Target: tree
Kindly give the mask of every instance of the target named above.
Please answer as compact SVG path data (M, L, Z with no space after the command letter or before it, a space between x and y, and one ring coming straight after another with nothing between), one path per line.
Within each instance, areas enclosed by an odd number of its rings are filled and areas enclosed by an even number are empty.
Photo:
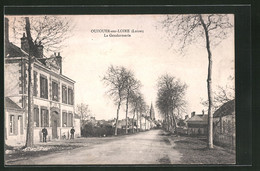
M117 67L119 66L114 67L112 64L108 69L105 75L102 79L102 80L107 87L108 87L108 91L106 93L112 98L114 102L117 107L116 124L115 131L115 135L117 135L117 131L119 114L120 109L121 105L122 102L125 97L125 91L129 74L125 67Z
M229 30L233 26L229 20L229 16L225 14L194 14L192 15L175 15L167 16L162 22L163 27L166 31L170 37L174 44L179 45L181 51L183 52L184 48L191 44L195 43L201 39L205 41L208 58L208 74L207 81L208 103L208 148L211 149L213 148L213 122L212 103L213 105L212 96L212 58L211 47L216 46L224 39L228 36Z
M45 17L41 21L38 17L37 20L32 19L35 17L22 17L20 22L15 22L16 17L13 22L14 26L13 28L14 32L14 35L21 33L19 29L20 27L23 31L25 30L27 37L29 47L28 52L29 56L28 57L28 122L27 129L26 142L25 147L30 147L34 146L33 137L34 128L33 121L33 98L32 91L33 87L32 80L32 70L34 59L40 57L39 52L37 46L37 40L40 44L44 45L47 50L56 50L61 48L61 44L66 38L64 35L68 33L70 27L65 26L70 24L64 20L56 18L51 22L47 19L53 18L51 17ZM18 23L18 25L14 25ZM63 32L63 34L60 33ZM38 20L38 25L37 23Z
M25 27L28 40L29 48L28 68L28 121L26 138L26 142L25 146L27 147L31 147L34 145L34 141L33 140L34 134L33 115L33 102L32 85L32 81L31 77L32 73L32 55L34 55L33 50L35 49L34 46L35 46L33 43L30 31L30 22L29 17L26 17L26 25Z
M164 117L165 118L166 128L169 132L171 127L175 132L177 125L176 118L177 118L180 112L179 111L183 108L184 108L186 103L184 99L185 93L186 93L187 85L175 79L176 78L167 74L161 76L158 81L158 88L156 104L160 112ZM177 111L177 113L175 112L173 111Z
M129 98L131 98L139 89L141 85L140 81L136 80L133 73L130 71L128 71L128 74L126 84L126 90L125 88L126 94L125 92L126 96L126 124L126 135L128 132L128 112Z
M131 113L132 112L133 113L132 122L132 131L134 134L134 121L136 114L137 116L137 120L136 125L138 129L138 106L141 101L142 97L142 95L139 91L138 89L138 91L130 93L129 99L129 103L132 109Z
M53 16L50 15L46 16L41 16L19 17L11 17L11 22L10 22L13 34L13 39L15 44L16 43L17 44L20 39L25 31L26 19L27 18L29 18L31 27L30 26L30 31L33 42L41 42L41 43L44 47L44 49L46 53L60 51L65 46L64 43L72 34L72 30L73 30L75 26L73 21L72 18L65 16Z
M81 104L78 104L76 108L76 112L80 115L81 121L81 126L83 127L85 124L85 120L89 117L91 116L89 108L89 105L88 105L84 103L79 103Z
M213 113L225 103L231 100L235 99L235 92L234 83L233 86L225 85L227 86L217 86L217 90L213 92L213 100L212 111ZM201 104L205 106L205 107L208 106L208 101L206 100L201 99ZM233 79L234 78L230 77L230 80L233 81Z

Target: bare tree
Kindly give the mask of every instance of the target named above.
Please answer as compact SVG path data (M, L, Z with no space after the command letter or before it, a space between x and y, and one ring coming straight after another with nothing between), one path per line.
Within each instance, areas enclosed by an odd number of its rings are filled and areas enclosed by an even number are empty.
M229 20L229 16L224 14L195 14L191 15L175 15L167 16L165 20L162 21L162 25L168 34L173 44L178 45L182 53L186 47L191 44L196 43L200 40L205 41L207 53L208 53L208 75L207 79L208 99L208 148L213 148L213 125L212 102L213 104L212 97L212 59L211 46L215 46L219 44L222 40L226 38L230 32L230 30L233 26Z
M38 43L39 41L44 47L44 49L46 53L60 51L65 46L64 42L72 35L72 30L73 30L75 26L73 21L71 17L63 16L53 16L50 15L46 16L41 16L19 17L10 17L10 25L12 29L12 40L13 38L15 44L17 44L20 39L25 31L26 19L26 18L30 18L30 23L31 25L30 30L31 36L33 41Z
M143 98L142 96L144 96L138 91L137 91L135 92L130 93L129 101L130 107L131 105L133 115L132 120L132 131L134 134L134 120L136 115L137 117L137 118L136 121L137 119L136 125L138 129L139 114L138 116L139 108L138 108L142 102Z
M81 121L81 126L84 126L85 124L85 120L91 116L90 109L89 110L89 105L88 105L84 103L79 103L81 104L78 104L76 108L76 112L80 115Z
M158 81L158 88L156 104L161 113L164 117L165 119L167 132L168 130L169 132L172 127L173 131L175 131L177 126L176 118L177 118L180 112L181 109L185 107L186 102L185 102L184 98L187 87L187 85L175 79L175 77L174 77L167 74L161 76Z
M119 114L121 104L125 97L125 91L129 74L125 67L117 67L119 66L114 67L113 65L109 67L105 75L102 79L102 80L104 83L109 89L107 92L108 95L112 98L114 102L117 106L117 115L116 120L115 135L117 135L117 131Z
M128 132L128 112L129 98L131 98L131 96L137 92L141 86L141 85L140 81L136 80L133 73L130 71L128 71L128 76L126 84L126 90L125 88L126 94L125 92L126 96L125 99L126 97L126 135Z

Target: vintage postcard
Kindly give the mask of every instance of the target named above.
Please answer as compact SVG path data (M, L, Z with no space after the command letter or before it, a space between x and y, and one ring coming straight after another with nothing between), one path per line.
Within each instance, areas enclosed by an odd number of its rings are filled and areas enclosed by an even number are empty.
M214 164L236 164L235 59L235 51L234 34L235 27L234 14L212 14L171 14L83 15L4 15L4 73L5 117L4 121L5 135L5 166L24 165L137 165Z

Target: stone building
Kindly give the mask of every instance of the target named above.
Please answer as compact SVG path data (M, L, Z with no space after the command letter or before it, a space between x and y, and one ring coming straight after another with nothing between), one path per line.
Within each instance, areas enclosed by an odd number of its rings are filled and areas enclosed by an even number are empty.
M75 90L74 87L75 81L62 74L62 58L60 53L52 55L48 58L45 57L43 53L43 47L40 42L35 45L38 51L38 56L33 56L32 71L33 101L34 134L34 142L40 142L42 139L41 131L44 126L48 131L48 140L59 139L62 137L69 137L69 131L72 127L74 122L74 94ZM11 131L11 127L16 128L20 125L19 143L25 142L28 118L28 55L29 47L27 38L24 33L21 42L21 48L9 42L8 25L8 19L5 17L5 53L4 51L5 69L5 89L4 91L6 99L5 104L5 123L6 143L12 143L18 135L17 131ZM8 103L15 103L16 112L7 108Z

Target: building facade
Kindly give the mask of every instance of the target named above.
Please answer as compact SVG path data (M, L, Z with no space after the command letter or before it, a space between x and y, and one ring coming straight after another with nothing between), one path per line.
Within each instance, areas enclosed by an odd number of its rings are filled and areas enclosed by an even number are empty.
M41 130L45 127L48 131L47 140L58 139L62 137L69 137L69 132L73 125L75 109L74 104L74 95L75 91L74 87L75 81L67 77L62 74L62 58L59 53L52 55L48 58L44 57L43 52L43 47L40 42L34 45L38 48L39 56L33 56L32 70L31 74L32 76L31 81L32 85L33 101L34 137L34 141L38 142L42 141L42 135ZM5 65L5 97L9 99L20 107L24 112L19 114L22 124L20 141L25 142L28 118L28 71L28 55L29 47L27 38L24 34L21 40L21 48L18 47L10 42L8 38L8 19L5 19ZM6 124L5 122L6 136L6 142L8 143L12 136L16 136L11 134L11 123L17 124L19 117L14 117L14 122L10 119L13 114L12 112L5 112Z

